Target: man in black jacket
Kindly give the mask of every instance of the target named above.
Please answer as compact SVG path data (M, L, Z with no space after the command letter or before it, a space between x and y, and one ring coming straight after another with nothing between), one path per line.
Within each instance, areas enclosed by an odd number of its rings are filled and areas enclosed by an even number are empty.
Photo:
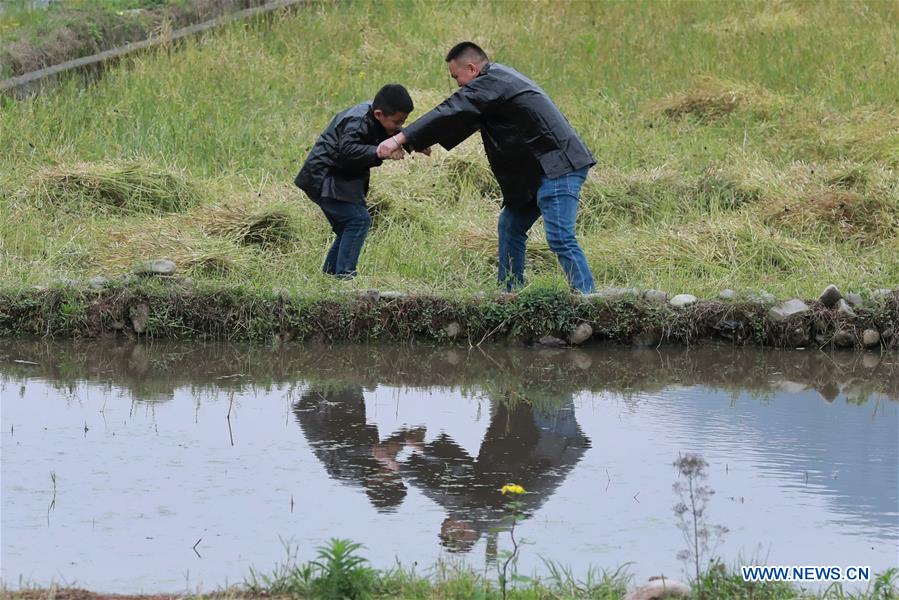
M510 67L490 62L482 49L472 42L462 42L451 49L446 58L451 75L461 88L438 106L401 132L385 140L378 148L389 153L405 144L416 149L428 148L436 142L449 151L480 128L488 160L503 193L503 208L499 220L499 280L510 289L522 286L527 232L542 214L549 246L557 256L572 288L583 293L594 292L594 280L585 256L576 239L574 229L580 191L589 169L597 161L547 94L532 81Z
M387 84L377 93L373 101L359 104L337 114L317 140L295 180L295 184L320 206L336 236L327 254L323 267L323 272L342 278L355 277L359 254L371 224L371 217L366 206L366 196L369 188L370 168L381 165L384 159L402 159L404 155L402 149L391 151L378 148L379 143L398 132L413 108L413 102L407 90L399 84Z

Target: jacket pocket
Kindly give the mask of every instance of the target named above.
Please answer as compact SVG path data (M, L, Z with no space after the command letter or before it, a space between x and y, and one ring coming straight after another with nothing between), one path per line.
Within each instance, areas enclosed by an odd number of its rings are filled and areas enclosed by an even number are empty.
M557 178L573 170L570 162L565 154L563 150L555 150L541 154L538 159L545 176L551 179Z

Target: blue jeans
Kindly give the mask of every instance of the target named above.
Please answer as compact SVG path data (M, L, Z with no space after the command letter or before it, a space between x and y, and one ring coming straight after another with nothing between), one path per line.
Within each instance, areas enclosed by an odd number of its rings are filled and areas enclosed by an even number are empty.
M498 281L510 291L523 285L527 235L532 226L542 214L549 248L555 253L572 288L582 293L595 292L595 284L585 256L577 241L574 230L580 191L588 172L588 167L554 179L543 176L537 194L537 204L514 209L506 207L501 211L498 228L499 248Z
M355 276L359 256L363 244L371 225L372 219L365 205L328 199L322 199L319 204L327 219L336 237L327 254L323 267L323 272L343 278L350 278Z

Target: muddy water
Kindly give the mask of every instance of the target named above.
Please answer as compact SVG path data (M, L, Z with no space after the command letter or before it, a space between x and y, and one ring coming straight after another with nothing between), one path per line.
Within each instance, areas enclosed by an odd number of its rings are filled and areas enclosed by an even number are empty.
M510 547L508 533L494 531L506 513L499 487L511 481L525 487L520 573L542 572L541 555L585 573L589 565L612 570L625 563L638 580L660 573L682 578L684 565L676 556L686 547L674 513L676 472L671 463L683 452L698 452L709 462L707 484L714 490L705 524L730 528L715 550L729 563L868 565L877 571L896 566L899 537L899 359L893 356L717 349L687 351L448 349L343 346L266 349L220 345L53 344L1 341L0 390L2 406L2 580L9 587L57 582L112 592L208 590L243 580L252 566L266 572L286 558L285 544L303 561L331 536L365 543L365 555L377 566L430 565L439 559L461 560L494 573L493 558Z

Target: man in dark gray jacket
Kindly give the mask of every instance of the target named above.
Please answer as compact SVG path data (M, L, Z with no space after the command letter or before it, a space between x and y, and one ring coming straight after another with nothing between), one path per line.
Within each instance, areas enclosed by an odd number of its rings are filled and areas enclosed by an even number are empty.
M383 152L392 152L403 146L424 150L437 142L448 151L479 129L489 162L503 193L503 208L499 220L499 281L510 289L522 286L527 235L534 222L542 215L549 245L558 258L572 288L583 293L595 291L594 280L585 256L576 239L574 230L580 191L589 169L597 161L550 98L538 85L510 67L489 61L483 50L472 42L462 42L451 49L446 58L451 75L461 88L442 103L399 133L385 140L378 148Z
M366 197L369 187L370 169L382 164L384 158L402 159L404 155L402 149L392 152L378 149L379 143L398 132L414 106L408 91L399 84L389 84L380 89L373 101L359 104L337 114L317 140L295 180L295 184L320 206L336 236L327 254L323 267L323 272L342 278L352 278L356 273L358 258L371 224L371 218L366 206Z

